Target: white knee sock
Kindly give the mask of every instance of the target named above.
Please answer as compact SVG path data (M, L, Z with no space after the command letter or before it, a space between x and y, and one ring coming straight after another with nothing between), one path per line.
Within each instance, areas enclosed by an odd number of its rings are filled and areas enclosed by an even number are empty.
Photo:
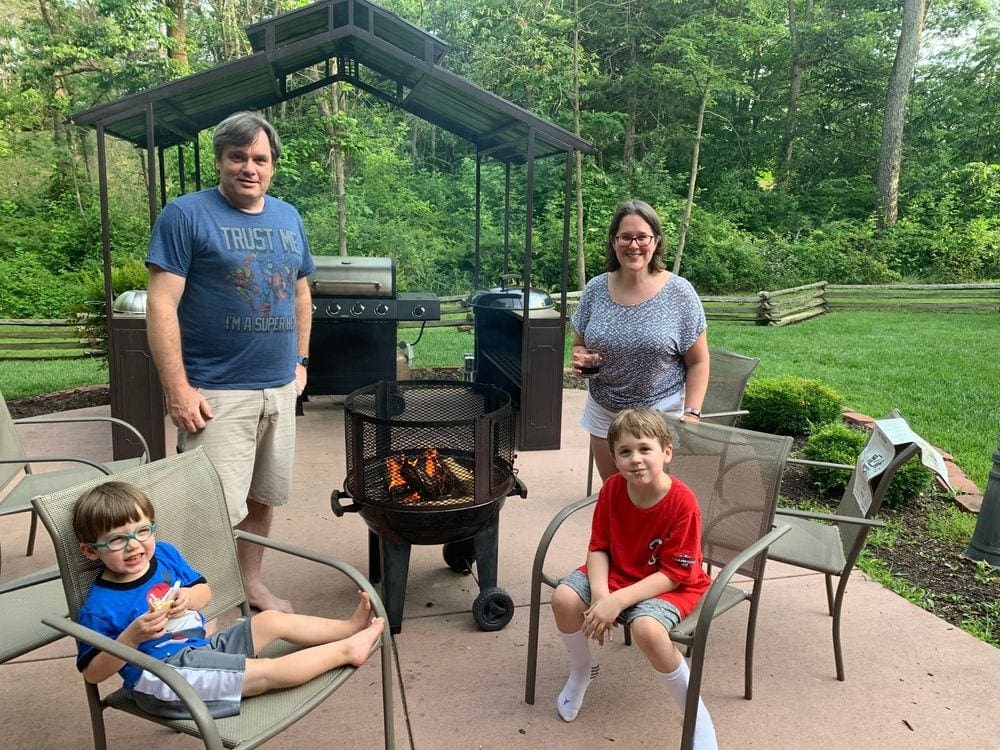
M673 673L665 673L654 670L657 679L663 684L682 710L684 711L687 696L690 672L687 662L682 658L679 666ZM699 698L693 746L696 750L717 750L717 742L713 723L704 702Z
M559 633L569 654L571 668L568 680L557 700L557 712L567 722L575 720L581 706L586 691L592 679L596 677L599 669L596 664L592 664L588 637L581 630L571 634Z

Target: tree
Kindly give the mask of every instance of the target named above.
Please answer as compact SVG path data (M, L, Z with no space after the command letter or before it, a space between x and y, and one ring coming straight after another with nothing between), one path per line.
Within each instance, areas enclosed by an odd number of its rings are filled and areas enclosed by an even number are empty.
M926 13L926 0L905 0L897 51L889 81L884 112L881 146L879 154L877 177L878 202L876 212L879 227L883 228L894 225L898 217L898 193L903 134L907 99L920 48L920 41Z

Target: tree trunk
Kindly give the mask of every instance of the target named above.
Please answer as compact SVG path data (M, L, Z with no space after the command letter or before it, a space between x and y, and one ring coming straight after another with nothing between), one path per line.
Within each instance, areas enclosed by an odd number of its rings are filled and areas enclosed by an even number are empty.
M582 290L586 284L586 265L584 233L584 211L582 181L582 153L577 150L574 154L574 188L576 203L576 239L577 275L577 288ZM574 133L580 137L580 100L579 55L580 46L579 29L579 0L574 0L573 7L574 28L573 37L573 57L572 68L573 90L573 117Z
M791 67L785 129L783 155L779 172L779 184L783 187L787 187L791 165L796 127L797 113L802 81L806 60L799 35L795 11L796 0L787 0L791 53ZM813 0L804 0L803 21L808 24L811 20Z
M674 274L679 274L692 212L697 180L700 150L700 144L702 137L705 112L710 95L711 85L711 71L715 59L709 59L708 73L698 111L695 137L692 152L691 166L688 193L683 220L680 228L677 248L672 269Z
M316 98L318 109L323 119L325 132L330 143L329 153L331 187L333 191L338 211L338 256L347 256L346 227L346 214L344 157L340 142L339 124L339 115L343 109L341 85L337 82L329 86L329 100L324 92Z
M190 70L186 39L186 0L166 0L166 7L173 15L174 19L173 23L167 25L167 35L173 43L168 49L168 58L177 63L182 73L187 74Z
M888 86L877 175L877 198L876 215L879 228L886 228L894 225L898 217L898 192L902 144L906 105L909 88L916 65L926 11L926 0L904 0L903 13L899 40Z

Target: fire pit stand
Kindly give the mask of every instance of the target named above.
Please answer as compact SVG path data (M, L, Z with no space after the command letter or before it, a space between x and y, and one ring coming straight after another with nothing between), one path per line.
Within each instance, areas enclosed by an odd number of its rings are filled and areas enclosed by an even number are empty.
M528 494L514 471L515 414L509 395L491 385L453 381L382 381L351 393L344 402L347 469L344 490L331 493L331 508L338 517L347 512L359 512L369 529L369 578L381 584L391 632L400 633L411 544L444 544L444 562L455 572L468 572L475 561L481 590L473 605L473 616L481 630L501 630L513 616L513 601L497 584L499 513L507 496ZM339 501L348 496L354 504L344 507Z

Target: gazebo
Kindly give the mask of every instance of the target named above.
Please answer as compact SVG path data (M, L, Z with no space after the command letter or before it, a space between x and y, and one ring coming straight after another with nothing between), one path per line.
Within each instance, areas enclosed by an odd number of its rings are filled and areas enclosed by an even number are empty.
M564 155L566 166L562 260L562 304L557 316L532 314L527 293L519 317L521 350L484 376L511 393L519 407L518 441L522 450L559 447L562 394L561 369L564 345L573 152L593 153L592 144L441 67L448 45L424 30L366 0L320 0L304 7L257 22L246 28L253 52L244 57L70 116L71 123L96 129L101 212L112 414L136 425L145 435L154 458L165 454L161 387L145 340L145 319L115 314L112 308L109 209L106 139L109 134L145 150L150 226L167 199L165 174L167 149L193 143L195 174L200 175L199 133L239 110L267 108L341 80L472 143L476 153L475 286L480 286L481 163L487 157L505 164L504 267L509 270L511 166L523 166L525 185L524 257L520 270L525 288L531 287L534 170L536 159ZM122 434L115 434L115 457L136 455L139 449ZM183 193L184 150L176 149ZM550 374L558 358L558 379Z

